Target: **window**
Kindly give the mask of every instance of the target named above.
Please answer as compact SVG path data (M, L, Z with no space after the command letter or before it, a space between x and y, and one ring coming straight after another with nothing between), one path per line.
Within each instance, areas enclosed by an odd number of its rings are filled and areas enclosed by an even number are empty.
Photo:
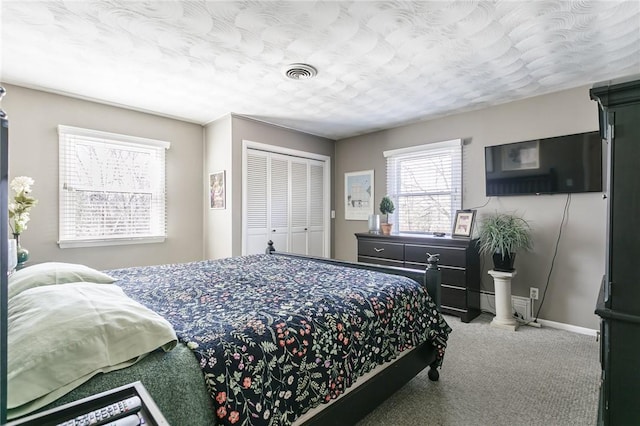
M412 233L430 233L437 232L451 234L455 212L461 208L461 196L462 174L461 166L462 148L461 139L448 141L389 151L385 151L384 155L387 159L387 190L396 207L394 212L389 219L399 232Z
M104 245L163 242L166 236L165 187L165 151L171 145L167 142L65 126L60 125L59 130L60 198L59 247L80 247Z

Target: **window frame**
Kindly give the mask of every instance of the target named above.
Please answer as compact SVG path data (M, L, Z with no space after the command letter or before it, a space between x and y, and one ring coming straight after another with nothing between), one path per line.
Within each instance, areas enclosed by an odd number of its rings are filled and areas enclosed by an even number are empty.
M397 224L396 228L400 233L407 234L429 235L440 231L428 231L402 230L400 227L399 217L401 206L400 197L434 196L451 195L449 206L451 221L449 228L445 232L446 235L452 235L453 229L453 223L456 211L462 209L462 187L463 183L462 174L462 139L455 139L386 151L382 152L387 161L387 193L395 204L395 211L390 216L389 220ZM435 190L431 191L413 192L402 194L400 192L401 181L398 177L400 170L399 163L412 157L426 155L430 152L445 149L459 149L456 159L452 161L452 175L456 174L456 180L460 184L449 191ZM393 170L390 170L390 162L394 160L394 165Z
M59 143L59 206L58 229L59 235L58 244L60 248L69 248L126 245L135 244L160 243L165 241L167 236L166 195L166 150L170 148L170 142L133 136L62 125L58 125ZM67 176L77 165L68 155L73 143L72 138L78 138L84 142L93 143L100 146L121 146L136 150L153 152L159 157L158 162L159 169L153 177L160 177L162 180L158 190L151 194L161 194L161 200L155 208L157 214L161 214L157 234L138 236L133 235L119 236L95 236L84 238L74 238L69 234L65 235L64 225L75 210L65 208L65 200L68 180ZM131 193L149 194L149 191L139 191L131 190Z

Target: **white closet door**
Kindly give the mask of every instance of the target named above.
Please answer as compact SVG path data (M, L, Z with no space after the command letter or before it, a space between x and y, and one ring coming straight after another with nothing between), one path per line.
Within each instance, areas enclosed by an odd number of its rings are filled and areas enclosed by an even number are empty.
M268 193L267 189L268 175L268 154L261 151L247 150L247 168L245 177L246 181L245 189L246 193L246 254L255 254L264 253L267 245L266 244L270 237L271 232L268 226Z
M298 254L308 254L307 247L307 239L309 224L309 199L308 176L308 161L304 159L291 158L291 226L290 231L291 243L290 252Z
M309 220L308 243L307 255L315 256L326 256L325 251L325 222L326 218L325 205L325 199L327 196L324 185L326 168L324 162L313 160L309 160Z
M323 161L258 149L246 148L245 153L243 181L243 254L251 254L264 253L268 241L272 240L277 251L329 257L329 250L327 234L329 227L329 195L327 162Z
M289 212L289 199L290 195L289 182L289 160L286 155L270 154L269 170L270 180L269 198L270 204L270 238L274 243L274 247L279 251L289 252L289 229L290 225Z

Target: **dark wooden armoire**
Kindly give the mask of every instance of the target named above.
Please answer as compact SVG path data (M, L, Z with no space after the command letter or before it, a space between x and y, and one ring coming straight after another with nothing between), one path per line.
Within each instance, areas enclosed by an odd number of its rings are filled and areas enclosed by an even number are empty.
M590 90L590 97L600 105L600 128L603 137L606 141L607 161L605 173L606 194L608 198L607 250L606 269L595 311L601 318L601 355L602 377L598 421L599 425L640 425L640 174L640 75L626 79L597 84Z

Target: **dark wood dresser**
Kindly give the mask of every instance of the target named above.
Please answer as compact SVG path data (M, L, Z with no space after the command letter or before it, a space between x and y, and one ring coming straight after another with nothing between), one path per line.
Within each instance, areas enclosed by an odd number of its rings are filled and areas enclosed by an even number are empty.
M364 233L355 233L358 244L358 262L401 267L419 270L424 270L427 265L427 253L440 255L440 264L442 278L441 295L442 312L460 317L463 322L468 322L480 314L480 275L479 256L476 240L462 239L455 239L448 237L421 236L413 234L383 235Z
M608 205L607 244L605 274L595 312L601 317L601 353L600 357L602 370L598 419L598 425L640 425L640 269L637 264L640 253L640 240L636 224L640 215L640 172L637 167L640 156L640 75L625 81L613 81L593 86L590 97L597 101L600 107L600 120L601 132L606 139L608 163L605 175Z

